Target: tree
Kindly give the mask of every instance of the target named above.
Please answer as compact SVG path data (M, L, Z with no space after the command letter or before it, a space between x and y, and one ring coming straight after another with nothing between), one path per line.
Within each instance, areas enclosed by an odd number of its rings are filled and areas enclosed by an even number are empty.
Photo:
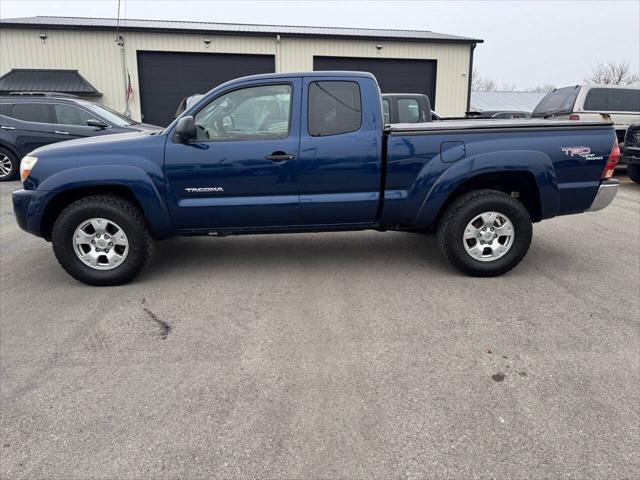
M557 87L551 84L542 84L544 85L539 85L534 87L530 87L526 89L525 88L525 92L535 92L546 93L550 92L556 88Z
M584 79L587 83L619 85L629 85L640 84L640 75L636 72L632 72L628 62L624 61L618 63L614 61L611 61L599 64L594 67L590 76Z
M494 80L486 78L481 77L477 70L474 68L472 72L472 80L471 87L472 91L497 91L497 84Z
M517 88L516 84L505 84L503 83L499 90L502 91L516 91L517 89Z

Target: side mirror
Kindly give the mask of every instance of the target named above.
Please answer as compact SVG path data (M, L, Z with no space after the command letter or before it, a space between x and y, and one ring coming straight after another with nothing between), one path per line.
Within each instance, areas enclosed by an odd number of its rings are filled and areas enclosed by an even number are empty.
M176 133L181 141L186 142L197 137L194 117L192 116L181 117L176 126Z
M88 126L94 127L100 129L104 129L108 127L110 125L108 125L102 121L97 119L88 119L86 122Z

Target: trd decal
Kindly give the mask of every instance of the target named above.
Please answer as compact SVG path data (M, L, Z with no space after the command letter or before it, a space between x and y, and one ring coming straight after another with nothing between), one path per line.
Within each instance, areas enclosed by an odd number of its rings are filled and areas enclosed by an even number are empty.
M571 147L560 147L561 151L565 152L565 155L570 157L579 156L587 160L601 160L604 158L601 156L597 156L593 153L591 153L591 148L586 146L575 146Z

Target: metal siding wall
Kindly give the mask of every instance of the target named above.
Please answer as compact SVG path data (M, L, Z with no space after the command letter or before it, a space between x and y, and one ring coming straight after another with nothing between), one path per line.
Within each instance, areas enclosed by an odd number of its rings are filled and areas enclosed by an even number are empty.
M470 52L470 45L460 44L443 44L410 42L368 41L360 40L356 41L328 39L314 39L282 38L281 67L283 71L313 71L313 56L334 56L380 58L398 58L431 59L437 61L436 93L436 103L433 108L440 114L446 116L463 116L466 109ZM384 46L380 52L376 49L377 43Z
M13 68L41 68L76 69L104 95L99 101L119 111L124 111L124 89L119 47L115 43L114 32L67 30L51 30L0 28L0 76ZM436 103L435 108L440 114L447 116L462 115L466 109L470 45L409 42L291 38L281 37L280 59L275 63L284 72L313 70L313 55L382 58L404 58L433 59L437 61ZM131 103L132 117L140 119L140 104L136 50L181 51L211 53L231 53L276 54L276 37L224 36L190 34L125 32L127 63L134 91ZM37 36L43 32L48 35L44 45ZM209 47L205 48L203 38L212 39ZM376 48L378 42L384 46L380 53Z
M0 76L15 68L32 68L77 69L103 96L98 101L120 112L124 111L125 103L124 94L125 90L122 70L120 49L115 41L115 32L64 30L52 30L46 31L47 37L44 45L38 35L46 30L28 29L12 29L0 28ZM141 116L137 60L136 51L179 51L209 53L242 53L275 55L275 38L265 37L223 36L184 34L165 34L134 32L123 33L125 40L125 55L134 93L130 103L133 118L139 120ZM209 47L205 49L204 38L212 39Z

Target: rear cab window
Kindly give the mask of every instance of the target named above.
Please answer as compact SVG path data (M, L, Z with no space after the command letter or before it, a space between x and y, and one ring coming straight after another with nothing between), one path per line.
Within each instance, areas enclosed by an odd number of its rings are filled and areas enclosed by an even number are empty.
M354 132L360 129L362 122L362 106L360 88L357 82L349 81L328 81L314 81L309 84L308 101L308 132L310 136L330 136Z
M398 116L398 123L417 123L421 121L421 117L420 106L416 99L408 98L402 98L397 100Z
M388 99L384 99L382 100L383 114L383 120L385 125L391 123L390 120L390 103Z
M585 111L634 112L640 112L640 89L622 88L591 88L587 94L585 99L584 106Z
M537 117L542 117L548 115L569 113L573 111L574 105L579 91L579 87L574 86L556 89L545 96L534 109L532 116Z

